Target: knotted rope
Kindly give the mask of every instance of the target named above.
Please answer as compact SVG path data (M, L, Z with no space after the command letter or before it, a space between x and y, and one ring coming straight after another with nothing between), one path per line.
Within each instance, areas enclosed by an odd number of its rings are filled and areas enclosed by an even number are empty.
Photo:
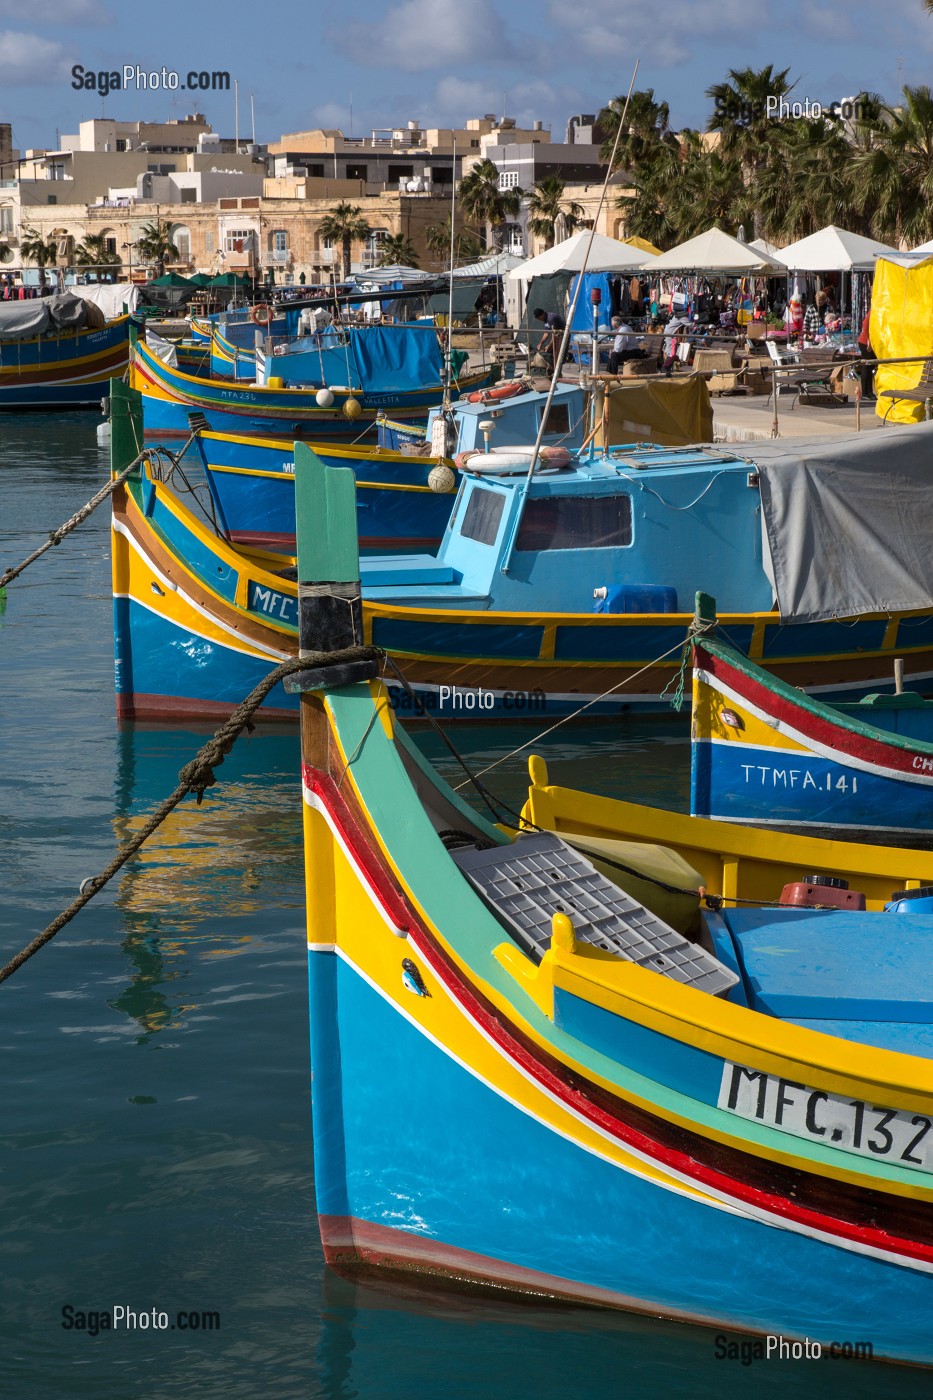
M118 852L111 862L98 874L82 882L79 895L48 927L0 969L0 982L5 981L59 932L96 895L139 849L189 793L195 793L200 806L205 791L217 781L215 772L242 732L252 728L252 717L267 696L286 676L305 669L376 659L383 654L378 648L357 646L328 653L308 653L286 660L265 676L198 752L180 771L178 787L156 809L143 826Z

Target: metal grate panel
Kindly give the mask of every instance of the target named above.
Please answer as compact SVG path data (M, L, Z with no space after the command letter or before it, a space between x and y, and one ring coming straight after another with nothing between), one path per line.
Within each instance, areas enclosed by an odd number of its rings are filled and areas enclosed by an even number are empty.
M577 939L716 996L738 983L738 977L710 953L686 939L619 888L555 833L537 833L521 835L511 845L482 850L469 847L452 850L453 859L496 916L505 924L523 950L539 961L550 945L552 915L561 912L571 918Z

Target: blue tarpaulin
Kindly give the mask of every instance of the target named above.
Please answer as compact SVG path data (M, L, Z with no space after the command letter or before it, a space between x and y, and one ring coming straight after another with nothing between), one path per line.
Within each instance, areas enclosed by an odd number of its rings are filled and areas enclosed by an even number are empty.
M609 326L612 313L611 286L612 277L609 273L583 273L583 284L577 302L571 327L572 331L576 333L592 332L593 322L593 309L590 298L592 288L599 288L601 295L598 320L600 325ZM570 300L572 301L578 279L574 277L570 290Z
M352 347L364 392L382 392L440 385L442 362L437 338L433 329L403 326L358 327L353 333Z

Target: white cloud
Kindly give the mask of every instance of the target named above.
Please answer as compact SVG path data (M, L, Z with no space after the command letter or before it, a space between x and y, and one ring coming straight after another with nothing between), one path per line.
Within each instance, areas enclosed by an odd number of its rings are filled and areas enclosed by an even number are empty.
M709 40L734 43L737 35L774 26L774 17L764 0L719 0L714 4L699 3L695 0L656 0L652 6L645 6L642 0L578 0L570 7L562 0L550 0L550 18L554 25L572 33L571 44L583 53L602 60L612 57L624 60L618 75L619 91L625 91L636 57L656 69L678 66L687 62ZM788 16L781 14L785 25Z
M330 32L331 41L346 52L349 41L354 61L388 69L416 72L451 66L461 67L472 60L507 60L513 57L513 51L503 32L503 21L489 0L476 0L469 6L460 0L404 0L401 4L390 10L382 22L375 25L353 24Z
M57 84L69 74L70 62L63 47L60 43L32 34L7 30L0 32L0 86L29 86L41 84Z
M52 24L58 27L85 25L97 26L111 23L110 17L97 0L29 0L28 6L24 6L22 0L0 0L0 17L18 19L24 18L24 9L28 8L29 22L38 25Z

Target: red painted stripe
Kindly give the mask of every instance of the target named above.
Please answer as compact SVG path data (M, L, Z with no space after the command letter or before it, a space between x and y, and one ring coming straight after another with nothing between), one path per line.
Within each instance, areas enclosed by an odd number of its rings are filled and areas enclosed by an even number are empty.
M860 1226L798 1206L785 1197L766 1192L699 1163L686 1154L663 1145L592 1103L583 1090L571 1089L488 1012L453 965L441 953L407 900L394 889L385 870L374 859L370 843L330 777L303 763L304 781L324 805L373 890L383 903L393 923L409 930L410 940L466 1015L477 1023L502 1052L558 1100L614 1138L682 1176L732 1199L816 1230L880 1250L933 1263L933 1246L894 1236L878 1228Z
M835 750L843 756L849 755L879 768L909 774L920 772L914 765L914 757L930 757L930 748L902 749L851 731L776 693L725 659L706 651L700 643L695 643L696 664L768 715L792 726L804 736Z

